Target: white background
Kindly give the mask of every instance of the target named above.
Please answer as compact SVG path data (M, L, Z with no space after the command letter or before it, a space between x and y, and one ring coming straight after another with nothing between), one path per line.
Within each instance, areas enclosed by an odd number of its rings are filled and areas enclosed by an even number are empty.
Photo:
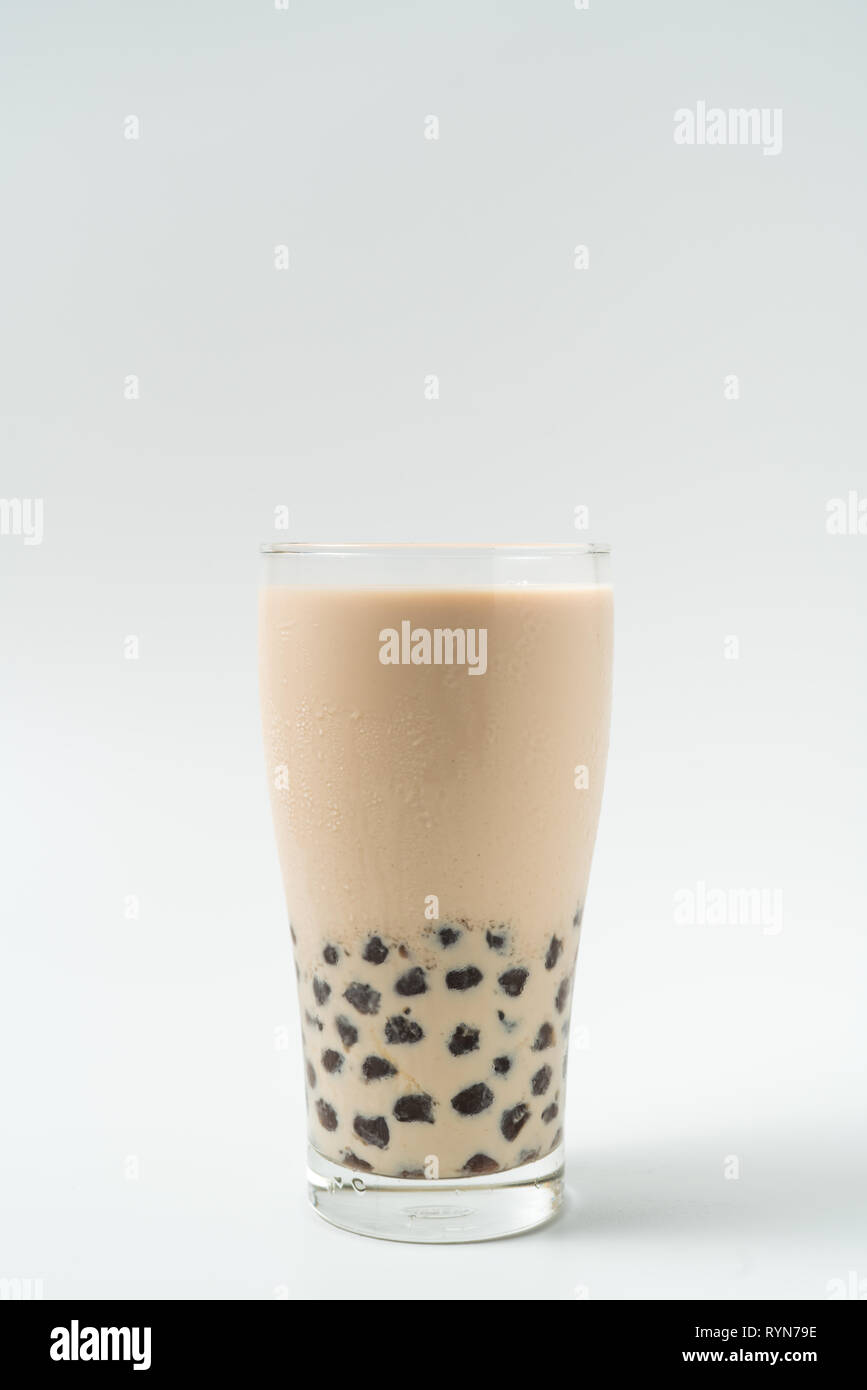
M865 1224L865 594L867 535L828 535L827 501L867 487L864 459L865 10L853 0L628 0L407 3L125 2L5 4L0 61L4 211L1 496L45 500L44 543L0 536L2 847L0 1001L0 1279L40 1279L45 1296L416 1298L824 1297L867 1284ZM590 1030L569 1071L569 1212L548 1230L498 1245L432 1249L369 1242L328 1228L305 1207L302 1078L290 947L265 790L255 685L256 548L287 505L292 535L310 539L571 540L576 505L590 506L590 533L613 543L618 635L611 762L580 958L573 1026ZM672 114L696 104L783 108L783 151L676 146ZM674 895L697 884L782 894L782 927L676 925ZM589 247L589 269L574 269L575 245ZM440 377L439 400L424 399L427 375Z

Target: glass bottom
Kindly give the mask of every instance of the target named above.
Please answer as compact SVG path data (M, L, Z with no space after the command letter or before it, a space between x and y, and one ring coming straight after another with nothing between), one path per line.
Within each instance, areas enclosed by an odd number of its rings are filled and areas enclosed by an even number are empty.
M551 1220L561 1208L564 1196L564 1150L562 1145L544 1158L501 1173L458 1180L405 1180L364 1173L329 1161L312 1148L308 1148L308 1189L312 1206L326 1221L345 1230L381 1239L425 1244L460 1243L497 1239L533 1229Z

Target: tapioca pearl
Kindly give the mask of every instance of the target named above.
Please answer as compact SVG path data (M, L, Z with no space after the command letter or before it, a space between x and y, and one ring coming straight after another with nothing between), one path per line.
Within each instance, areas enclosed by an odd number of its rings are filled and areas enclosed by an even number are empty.
M358 1156L351 1149L344 1149L342 1155L343 1162L346 1166L360 1171L369 1172L373 1172L373 1165Z
M451 990L466 990L477 986L483 979L482 972L474 965L447 972L445 979L447 988Z
M401 1179L410 1180L418 1180L427 1178L424 1169L403 1169L398 1175Z
M471 1176L489 1174L499 1171L500 1164L488 1155L483 1153L476 1153L468 1159L461 1170Z
M368 1117L356 1114L353 1123L353 1128L358 1137L366 1144L382 1149L388 1146L390 1134L387 1122L384 1116Z
M401 1015L396 1015L388 1019L385 1028L385 1037L387 1042L391 1044L405 1043L410 1044L419 1042L424 1036L423 1030L418 1023Z
M327 1000L331 993L331 986L326 982L314 976L312 982L313 993L318 1005L323 1005Z
M516 967L505 972L497 979L502 991L511 997L518 997L522 992L529 974L527 969L520 967Z
M531 1093L535 1096L543 1095L549 1088L552 1076L552 1068L548 1065L543 1065L534 1075L531 1080Z
M453 1056L460 1056L478 1049L480 1036L480 1030L464 1024L459 1024L447 1043L448 1049Z
M499 1010L498 1009L497 1014L498 1019L506 1031L513 1032L517 1025L517 1021L508 1019L503 1011Z
M548 1152L551 1152L558 1147L562 1140L562 1129L558 1128L549 1147Z
M339 951L334 945L328 944L323 948L323 958L325 962L330 965L337 964L339 957Z
M341 1015L336 1018L336 1024L337 1030L344 1045L347 1049L354 1045L358 1039L358 1029L347 1019Z
M522 1150L519 1156L519 1163L528 1163L538 1159L540 1151L538 1147L534 1149Z
M545 1022L540 1026L533 1044L532 1050L536 1052L545 1050L554 1044L555 1036L554 1027L549 1023Z
M474 1084L460 1092L451 1099L451 1104L454 1110L461 1115L468 1116L479 1114L491 1105L494 1098L493 1093L485 1083L481 1082Z
M579 904L573 916L573 927L577 929L581 927L583 915L583 904Z
M486 930L486 944L493 950L499 952L505 951L508 939L504 928L500 928L494 931L490 930Z
M389 954L389 949L383 942L379 936L375 935L367 941L362 952L362 957L366 962L377 965L383 963Z
M545 958L545 968L550 971L555 967L563 949L563 942L555 934L551 939Z
M401 957L405 959L409 957L409 951L405 944L400 944L398 947L398 953Z
M440 928L437 933L441 945L446 948L456 943L461 935L460 929L447 925Z
M393 1116L402 1123L415 1122L434 1123L433 1108L433 1097L424 1093L406 1095L399 1098L393 1108Z
M360 982L352 982L344 992L343 997L360 1013L366 1015L374 1015L378 1013L381 1000L381 994L368 984Z
M571 976L566 976L561 982L555 998L555 1006L558 1012L562 1013L569 1001L571 988Z
M506 1140L510 1142L514 1141L531 1115L528 1107L525 1103L521 1102L503 1112L500 1122L500 1130Z
M297 937L293 926L290 924L289 928L292 941L294 946L297 946Z
M328 1131L332 1131L336 1130L338 1123L338 1117L333 1107L323 1099L316 1101L316 1109L319 1120L322 1126Z
M321 1061L324 1068L328 1073L333 1074L338 1072L342 1069L344 1058L342 1054L333 1049L326 1049L322 1052Z
M309 1059L305 1059L305 1063L306 1075L308 1084L311 1089L315 1088L316 1084L316 1074L313 1066Z
M420 967L414 967L405 973L395 982L395 991L404 997L418 995L427 992L427 982L424 970Z
M512 1060L507 1056L499 1056L494 1059L493 1064L493 1069L496 1074L501 1075L507 1074L511 1068L512 1064Z
M559 1108L556 1102L553 1102L542 1111L541 1117L544 1123L549 1124L559 1115Z
M324 1027L322 1020L305 1010L305 1019L307 1023L311 1028L315 1028L319 1031L322 1031Z
M373 1055L364 1058L362 1065L362 1073L366 1081L377 1080L395 1075L397 1070L387 1059Z

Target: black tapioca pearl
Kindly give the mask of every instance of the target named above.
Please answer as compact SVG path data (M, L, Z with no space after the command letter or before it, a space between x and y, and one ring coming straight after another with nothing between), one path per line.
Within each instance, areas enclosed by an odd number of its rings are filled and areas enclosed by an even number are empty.
M345 1047L349 1048L357 1042L358 1038L358 1029L347 1019L342 1015L337 1017L336 1022L336 1026L341 1039Z
M552 1076L552 1068L548 1065L543 1065L534 1075L531 1080L531 1093L535 1096L543 1095L548 1090Z
M519 1156L519 1163L528 1163L538 1159L540 1151L538 1147L534 1149L522 1150Z
M401 1122L415 1122L434 1123L433 1110L433 1099L430 1095L422 1093L407 1095L399 1098L393 1108L394 1117Z
M388 1060L371 1054L363 1060L362 1067L362 1074L366 1080L371 1081L395 1075L397 1070Z
M329 944L324 947L323 952L323 958L326 963L330 965L337 964L339 957L339 950L333 945Z
M499 1171L500 1165L491 1157L483 1153L478 1153L471 1156L463 1166L462 1171L470 1175L480 1175L493 1173Z
M313 992L318 1005L323 1005L327 1000L331 993L331 986L326 982L314 976L312 983Z
M398 1176L403 1179L413 1180L426 1179L426 1174L424 1169L407 1169L401 1171Z
M554 1027L549 1023L545 1022L540 1026L533 1044L532 1050L537 1052L543 1050L545 1050L553 1045L555 1037Z
M580 904L575 911L573 918L573 927L577 929L581 927L583 914L583 904Z
M498 982L503 991L512 998L521 995L529 973L527 969L520 967L516 967L505 972L498 978Z
M344 992L344 998L357 1009L359 1013L366 1015L374 1015L378 1013L382 995L371 986L361 982L352 982Z
M491 1105L494 1098L493 1093L485 1083L479 1082L460 1092L451 1099L451 1105L461 1115L470 1116L480 1113Z
M421 1040L424 1035L422 1028L418 1023L401 1015L397 1015L388 1019L385 1028L385 1037L387 1042L391 1044L406 1043L415 1043Z
M483 979L482 973L476 966L469 966L451 971L446 974L446 987L451 990L466 990L477 986Z
M551 970L555 967L563 949L563 942L555 934L551 939L545 959L545 968Z
M443 947L448 947L457 942L461 935L461 933L457 928L447 925L440 928L437 933L440 942Z
M368 1117L356 1114L353 1124L354 1131L364 1143L382 1149L388 1146L390 1134L387 1122L384 1116Z
M448 1042L448 1049L455 1057L479 1049L480 1030L461 1023L455 1030Z
M486 930L486 940L488 947L495 951L500 952L505 951L507 944L507 935L504 929L501 928L496 931Z
M310 1088L313 1089L316 1084L316 1074L311 1062L307 1059L305 1063L307 1081Z
M352 1150L347 1149L343 1151L343 1161L346 1166L360 1171L369 1172L373 1172L373 1165L356 1155Z
M402 996L412 996L422 994L427 991L427 984L425 972L421 967L414 967L398 978L395 984L395 991Z
M512 1065L511 1059L507 1056L499 1056L494 1059L493 1064L494 1071L499 1075L504 1075L508 1073Z
M333 1074L338 1072L342 1069L344 1058L342 1054L333 1049L327 1049L322 1052L321 1060L323 1067L328 1073Z
M292 941L293 945L297 946L297 939L294 927L290 924L289 928Z
M408 948L404 944L400 944L398 948L398 954L404 959L408 958L409 954Z
M308 1025L322 1031L324 1027L323 1022L317 1017L305 1010L305 1019Z
M552 1122L559 1115L559 1108L556 1102L552 1102L549 1106L544 1109L541 1116L543 1122L547 1124Z
M500 1122L501 1133L508 1142L514 1141L528 1119L530 1114L529 1107L525 1103L521 1102L503 1112Z
M502 1011L498 1010L497 1015L498 1019L506 1031L511 1032L514 1030L517 1025L517 1021L507 1019L505 1013Z
M549 1152L553 1151L559 1145L562 1140L562 1129L558 1128L549 1147Z
M337 1115L333 1107L321 1098L316 1104L316 1108L319 1120L323 1127L328 1131L332 1131L336 1130L338 1123Z
M383 942L379 936L375 935L368 940L363 950L362 957L366 962L373 964L380 964L385 961L389 953L389 949Z
M554 1001L558 1012L562 1013L570 998L571 978L567 975L561 982Z

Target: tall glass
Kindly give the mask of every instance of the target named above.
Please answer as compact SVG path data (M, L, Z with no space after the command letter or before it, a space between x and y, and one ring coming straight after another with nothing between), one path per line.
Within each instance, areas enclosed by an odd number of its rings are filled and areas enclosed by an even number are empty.
M264 738L275 829L295 950L306 1079L310 1198L321 1215L341 1227L374 1236L421 1242L461 1242L512 1234L548 1220L562 1203L567 1047L573 976L605 771L611 692L613 606L607 546L318 545L265 544L260 610L260 677Z

